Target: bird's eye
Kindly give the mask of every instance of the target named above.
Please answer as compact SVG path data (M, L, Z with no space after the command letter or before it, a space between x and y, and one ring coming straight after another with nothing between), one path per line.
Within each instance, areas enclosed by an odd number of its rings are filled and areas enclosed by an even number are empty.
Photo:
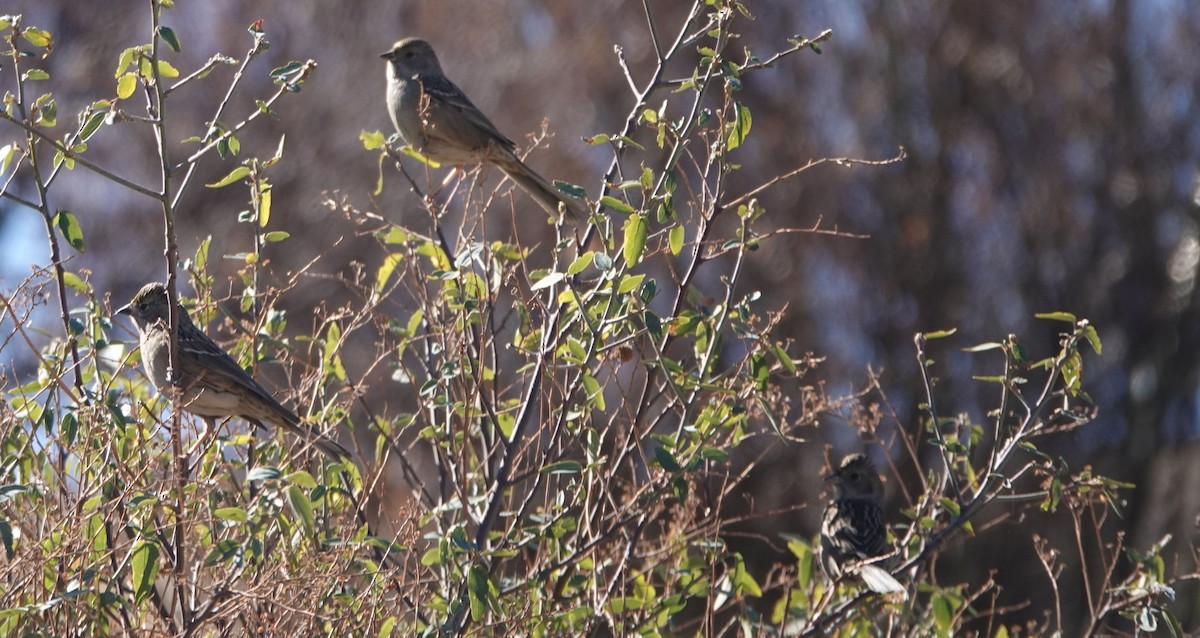
M415 53L414 52L410 50L405 53L405 57L410 59L414 57Z

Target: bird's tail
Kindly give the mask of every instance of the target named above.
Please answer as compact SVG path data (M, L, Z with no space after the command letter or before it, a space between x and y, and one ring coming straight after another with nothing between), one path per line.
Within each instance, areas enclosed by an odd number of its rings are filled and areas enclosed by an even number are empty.
M905 592L904 586L900 583L887 571L877 565L871 564L863 564L858 569L857 574L871 591L881 594L889 594Z
M497 162L497 166L503 170L513 181L530 195L539 205L552 214L557 214L561 202L569 217L578 222L587 218L587 213L582 202L566 195L516 157L512 157L502 162Z
M333 460L337 462L352 460L352 453L345 447L300 421L298 417L288 411L289 418L284 422L285 427L292 433L305 442L310 443Z

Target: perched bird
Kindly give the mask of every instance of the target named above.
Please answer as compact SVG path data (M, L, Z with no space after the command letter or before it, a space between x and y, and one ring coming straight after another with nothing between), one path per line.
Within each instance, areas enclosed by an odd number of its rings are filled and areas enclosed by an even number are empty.
M306 425L292 412L284 407L246 373L231 356L195 326L182 306L178 307L178 351L172 374L168 376L170 357L170 323L168 293L165 284L155 282L144 285L129 304L118 310L119 314L130 315L138 328L142 361L148 377L160 392L172 384L180 393L181 408L204 419L210 426L214 419L238 416L262 428L266 422L280 426L314 445L335 460L347 460L351 458L349 450Z
M905 591L903 586L884 569L868 560L887 554L886 531L882 506L884 488L876 468L865 454L854 454L845 458L836 470L824 477L832 486L834 496L824 511L821 531L822 567L830 580L837 580L846 575L857 575L873 592L886 594Z
M445 77L434 50L428 42L414 37L397 41L392 49L380 55L386 60L387 88L387 104L393 124L404 141L430 160L457 166L481 163L497 166L550 213L557 213L560 204L577 220L586 218L586 212L580 202L560 192L549 182L528 166L517 156L515 143L503 135L454 83Z

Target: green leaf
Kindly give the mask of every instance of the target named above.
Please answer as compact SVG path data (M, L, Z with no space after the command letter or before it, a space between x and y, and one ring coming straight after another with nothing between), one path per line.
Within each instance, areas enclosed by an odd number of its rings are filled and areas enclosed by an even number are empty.
M269 75L274 79L278 80L287 76L302 68L303 64L295 59L285 64L272 70Z
M1004 344L996 342L985 342L987 343L978 344L974 346L963 348L963 352L975 353L999 349L1003 349Z
M114 76L115 80L121 78L123 74L133 62L134 58L138 51L138 47L129 47L124 50L119 58L118 66Z
M0 148L0 175L7 173L12 159L19 153L19 148L14 144L8 144Z
M49 47L52 41L51 34L47 31L42 30L32 27L28 27L21 32L22 37L30 43L39 48L45 48Z
M582 272L587 266L593 262L594 257L594 253L589 251L577 257L570 265L567 270L567 275L572 276Z
M156 545L141 538L135 545L131 554L131 561L132 577L135 595L135 602L139 604L151 594L159 569L158 559L160 551Z
M612 196L606 195L600 198L601 205L614 211L625 214L630 215L636 212L633 208L624 202Z
M543 474L579 474L582 470L582 464L577 461L561 461L555 463L549 464L543 467L539 472Z
M624 227L624 234L623 255L627 267L634 267L640 260L645 247L648 233L648 222L644 215L633 215L626 220Z
M408 156L416 160L433 168L437 168L441 166L440 163L428 158L415 149L410 145L406 145L400 149L401 154Z
M346 380L346 373L338 351L341 342L340 337L340 325L336 322L332 322L328 328L325 339L324 356L326 366L337 380L343 382Z
M63 271L63 280L64 284L81 294L87 294L87 285L76 273L69 271Z
M685 237L685 230L683 224L676 224L669 232L668 236L670 253L674 256L678 256L682 250Z
M597 409L602 412L607 408L603 396L603 390L597 380L592 375L584 373L582 381L588 398Z
M297 485L290 485L287 490L287 495L288 501L294 513L298 516L306 534L311 537L315 532L315 519L311 502L302 488Z
M0 540L3 544L7 558L11 561L14 557L15 540L11 524L6 520L0 520Z
M284 480L302 488L311 490L317 488L317 482L309 472L301 470L290 473L284 479Z
M472 619L477 622L481 622L484 618L490 599L490 582L486 571L481 565L471 565L468 575L468 594Z
M410 238L410 234L406 231L398 227L391 227L385 232L382 231L376 235L378 239L387 244L398 245L407 243Z
M85 141L88 140L103 123L108 113L102 111L93 113L84 123L80 130L80 139Z
M171 28L164 26L160 26L158 29L158 34L162 39L174 52L181 52L181 46L175 33Z
M420 564L424 566L434 566L442 563L442 554L440 548L436 547L432 547L423 554L420 559Z
M772 345L770 349L775 358L787 369L789 373L795 375L797 372L797 367L792 359L783 348L778 345Z
M678 472L681 468L681 466L673 455L662 446L657 446L654 451L655 458L662 467L669 472Z
M22 80L47 80L50 78L49 73L41 69L30 69L22 74Z
M390 638L394 630L397 620L396 616L388 616L380 626L380 629L377 635L377 638Z
M585 143L591 145L598 145L606 143L610 140L610 135L601 133L593 136L583 138Z
M266 233L263 237L265 243L277 243L285 240L290 237L290 233L283 231L274 231Z
M212 184L206 184L206 187L211 188L222 188L238 181L242 179L250 174L250 169L244 165L236 168L219 181Z
M1084 336L1087 340L1097 355L1102 354L1102 347L1101 342L1095 327L1089 324L1084 328Z
M159 74L161 77L170 78L174 78L180 75L179 71L168 62L164 60L159 60L157 65Z
M947 596L941 595L936 595L931 602L933 610L935 624L939 631L939 635L950 635L952 627L953 615L953 607L951 602Z
M582 187L578 185L559 180L554 180L553 185L560 191L571 197L578 199L582 199L586 197L586 190Z
M382 292L390 279L397 265L403 260L403 253L390 253L385 258L383 264L381 264L377 272L375 286L374 288L376 292Z
M1075 315L1067 312L1051 312L1047 313L1039 313L1035 314L1035 318L1066 322L1070 323L1074 323L1078 320Z
M734 103L734 119L726 125L728 134L727 145L728 150L733 150L739 147L744 141L750 132L752 120L749 108L739 103Z
M363 129L359 134L359 139L363 144L365 150L374 150L386 147L386 136L378 130L369 132Z
M219 519L224 520L238 522L244 522L248 521L248 514L243 508L237 507L226 507L213 510L213 515Z
M60 210L55 217L55 222L65 238L72 247L78 252L83 253L85 248L82 231L75 216L67 210Z
M743 557L739 554L735 554L736 564L734 572L733 581L739 593L745 593L751 596L758 597L762 597L762 591L760 586L750 573L746 570Z
M652 338L656 341L661 340L663 333L661 321L659 317L654 313L648 310L643 313L643 320Z
M923 335L926 340L931 340L949 337L957 332L957 328L949 328L951 329L941 330L925 333Z
M536 291L550 287L558 283L564 279L563 273L557 272L552 272L535 282L530 289L532 291Z
M136 73L130 72L120 76L118 81L117 90L118 99L128 99L135 91L137 83Z

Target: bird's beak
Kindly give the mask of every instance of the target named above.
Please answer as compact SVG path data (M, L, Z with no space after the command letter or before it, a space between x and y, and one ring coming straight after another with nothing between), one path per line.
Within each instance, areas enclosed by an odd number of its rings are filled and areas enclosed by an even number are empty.
M831 472L822 476L822 480L827 483L832 482L837 476L836 472Z
M131 316L133 314L132 309L132 304L128 304L116 310L116 314L120 314L127 315Z
M380 57L386 59L390 59L394 54L394 50L389 50L380 54Z

